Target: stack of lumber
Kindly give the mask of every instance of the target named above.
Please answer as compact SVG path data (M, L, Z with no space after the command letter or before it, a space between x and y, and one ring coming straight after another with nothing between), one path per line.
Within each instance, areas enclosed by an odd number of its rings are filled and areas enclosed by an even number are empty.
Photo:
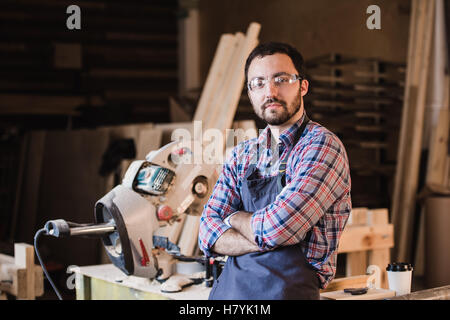
M390 260L390 250L394 245L394 240L393 225L389 223L388 213L388 209L371 209L363 208L353 208L346 226L340 240L338 250L338 254L346 253L347 257L346 262L346 275L347 277L365 274L369 266L374 265L379 267L381 272L380 274L381 288L388 288L387 275L385 270Z
M22 299L33 300L37 297L43 295L44 291L43 280L43 273L42 268L34 263L34 247L24 243L16 243L14 247L14 257L2 254L0 254L0 293L4 292L16 296L17 299Z
M337 135L343 142L350 160L350 167L352 178L352 201L355 206L380 207L388 207L389 189L393 182L397 150L398 132L400 120L404 87L404 65L372 58L360 58L335 53L311 59L306 61L307 77L310 82L309 93L304 97L306 109L311 119L323 125Z

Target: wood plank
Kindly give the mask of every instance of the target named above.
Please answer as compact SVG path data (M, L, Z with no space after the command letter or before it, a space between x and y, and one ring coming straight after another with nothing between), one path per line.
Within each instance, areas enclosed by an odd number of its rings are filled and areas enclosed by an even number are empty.
M446 75L446 97L443 105L439 112L438 122L436 127L434 127L432 131L426 179L426 184L435 184L443 186L445 185L445 177L446 164L448 152L449 130L450 111L449 110L449 77Z
M348 252L346 256L346 277L348 277L358 275L365 274L368 266L368 252L364 251L357 251L353 252Z
M416 0L411 0L411 12L409 24L409 32L408 47L407 64L404 100L402 111L400 132L398 145L397 160L397 167L394 182L394 191L391 210L392 214L392 221L396 227L397 231L397 226L400 220L401 213L399 207L403 191L403 182L404 170L405 168L403 159L409 145L406 140L408 132L409 119L411 111L408 109L412 108L410 101L411 90L413 86L415 59L414 61L416 45L415 45L417 36L416 32L418 15L419 15L419 7L418 9L419 2Z
M380 269L380 284L381 288L388 289L388 282L386 268L391 261L390 260L390 250L391 249L388 248L384 249L376 249L368 251L368 265L377 265Z
M351 295L350 293L346 293L342 290L331 292L326 292L320 295L321 299L334 300L379 300L393 297L396 295L395 291L384 289L369 289L366 294L358 295Z
M260 24L254 22L249 25L246 33L245 40L243 43L236 61L233 67L231 76L232 82L230 88L228 86L227 95L224 101L224 107L221 108L222 112L222 117L220 117L217 127L218 129L223 131L227 128L231 127L243 88L245 79L245 74L244 69L246 60L251 51L258 45L258 35L261 28Z
M379 224L384 225L389 223L389 220L388 209L384 208L380 208L378 209L369 209L367 212L367 225L374 225Z
M29 259L30 251L33 250L33 258L34 256L34 249L28 249L26 245L20 244L17 247L17 255L14 257L2 254L0 254L0 275L3 280L10 280L11 283L6 282L0 283L0 291L3 291L15 296L19 299L35 299L35 297L43 295L44 291L43 282L44 284L43 273L41 266L35 265L33 260ZM30 294L35 294L30 298ZM27 283L31 283L31 287ZM17 261L20 265L16 264ZM27 267L27 262L28 264L28 270Z
M392 223L387 225L359 226L350 226L345 228L339 242L338 252L343 253L359 251L364 251L378 249L390 248L394 246L393 235L393 227Z
M30 300L34 300L36 295L35 294L35 287L34 254L34 246L24 243L15 243L14 249L15 265L26 270L25 274L25 278L26 294L24 298Z
M220 90L220 86L225 76L226 69L231 58L231 53L236 40L233 34L223 34L220 39L204 86L196 111L193 118L194 121L203 121L206 117L208 110L210 110L212 101L215 93L217 95Z
M407 164L409 164L407 172L402 182L405 186L405 191L403 200L399 208L404 212L403 219L399 226L399 240L396 242L398 250L397 255L397 260L404 261L410 260L411 253L413 218L416 205L416 198L418 182L420 156L422 141L422 133L426 94L427 90L427 81L430 57L431 42L434 17L434 13L435 0L425 1L427 5L426 10L426 16L423 17L427 22L424 28L424 42L422 55L419 55L421 62L419 71L420 77L418 85L416 112L412 123L414 128L408 137L408 141L412 141L410 154L407 154ZM398 159L398 161L403 161L403 159Z
M328 286L324 289L320 290L321 293L326 292L342 290L346 288L356 288L367 287L368 285L367 281L369 280L370 275L362 274L364 275L357 275L348 277L338 278L335 279L330 282Z
M359 207L361 208L352 208L347 222L347 226L356 225L365 225L367 224L367 220L368 208L364 207Z
M187 216L188 215L184 214L171 226L167 235L170 241L173 243L177 244L179 240L180 235L183 229L184 224Z
M237 62L240 57L240 51L243 44L245 40L245 36L241 32L237 32L234 38L234 41L231 48L228 63L226 67L225 73L219 85L220 90L214 93L212 101L210 107L209 112L207 112L202 120L204 121L204 126L205 130L212 128L221 130L222 128L217 125L220 120L218 119L221 115L223 111L227 107L223 100L225 100L229 90L232 83L232 75L234 74L231 70L235 70Z
M193 255L197 245L200 221L200 216L188 215L185 220L184 226L179 239L178 244L181 254L189 256Z

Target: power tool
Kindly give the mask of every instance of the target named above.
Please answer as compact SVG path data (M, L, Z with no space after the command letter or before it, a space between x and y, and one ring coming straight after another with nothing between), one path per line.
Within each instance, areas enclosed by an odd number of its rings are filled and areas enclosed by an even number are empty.
M38 252L37 245L37 240L41 234L57 237L79 236L101 238L107 254L112 263L126 274L153 279L163 272L158 263L158 257L163 257L160 252L154 251L162 248L166 253L175 257L182 257L179 247L175 244L170 242L168 238L154 235L156 230L164 225L174 223L183 214L200 215L218 177L217 166L212 158L204 155L202 145L196 141L184 139L172 142L148 154L144 160L133 161L126 171L122 182L95 203L94 212L95 223L86 225L70 222L60 219L48 221L35 235L35 247L38 258L52 286L56 290L47 273Z

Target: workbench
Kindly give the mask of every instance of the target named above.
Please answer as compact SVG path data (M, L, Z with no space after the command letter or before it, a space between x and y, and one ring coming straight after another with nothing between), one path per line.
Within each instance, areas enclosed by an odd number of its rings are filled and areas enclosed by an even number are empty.
M126 275L112 264L99 265L80 267L73 267L68 270L75 273L76 296L77 300L181 300L207 300L211 289L202 284L193 285L183 289L181 292L173 293L167 293L161 292L161 284L155 280L149 280L149 279ZM370 300L390 298L396 295L393 291L382 289L369 289L368 295L352 296L339 291L321 293L321 300L343 300L341 299L363 300L370 299Z
M207 300L211 289L202 284L193 285L184 289L180 292L174 293L167 293L161 292L161 284L155 280L126 275L119 269L112 264L77 267L72 267L68 270L75 273L76 296L77 300Z

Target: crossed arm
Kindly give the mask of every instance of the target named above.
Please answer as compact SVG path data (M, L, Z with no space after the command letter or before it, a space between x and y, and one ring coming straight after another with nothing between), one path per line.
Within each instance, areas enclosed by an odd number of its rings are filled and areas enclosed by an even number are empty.
M233 256L237 256L252 252L260 251L260 249L254 241L254 236L251 225L251 219L252 213L241 211L233 215L230 220L232 227L224 232L216 241L211 250L218 254Z
M328 136L323 136L311 143L297 161L292 164L293 170L291 180L278 196L274 202L263 208L252 213L241 211L231 217L230 221L232 228L226 225L222 220L240 208L240 195L237 190L237 182L236 163L225 165L211 198L208 202L202 215L199 240L199 245L207 255L213 253L228 255L239 255L250 252L271 250L280 246L296 244L303 240L308 231L314 227L336 200L350 192L350 180L348 164L345 152L336 141Z

